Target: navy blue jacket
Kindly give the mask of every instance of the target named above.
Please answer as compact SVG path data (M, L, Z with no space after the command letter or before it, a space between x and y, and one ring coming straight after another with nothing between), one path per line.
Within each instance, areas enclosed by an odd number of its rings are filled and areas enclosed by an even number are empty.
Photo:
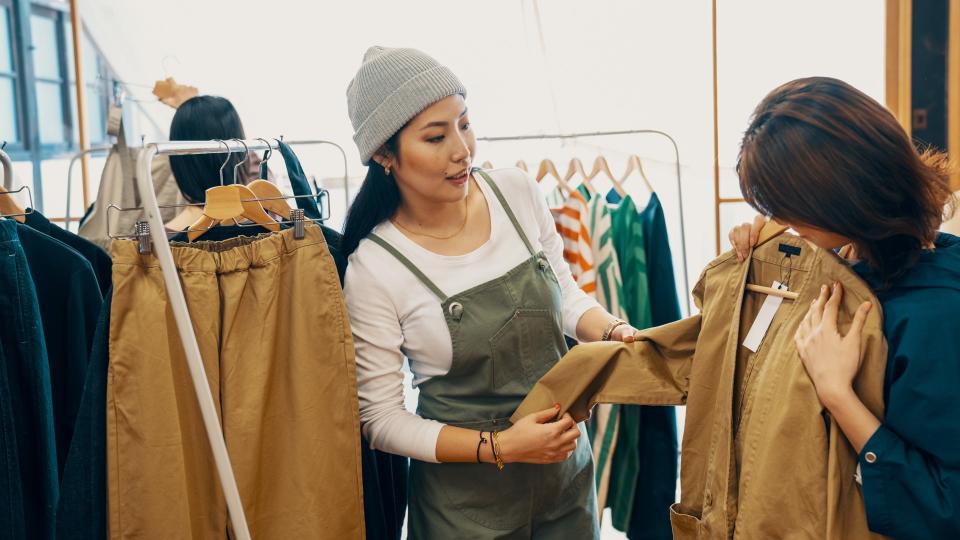
M917 264L888 290L878 289L876 293L884 312L884 332L889 349L884 388L886 408L883 424L862 449L859 459L868 524L874 532L900 539L960 538L960 408L957 397L960 393L960 237L941 233L936 240L936 249L923 254ZM854 267L875 289L879 284L863 263Z

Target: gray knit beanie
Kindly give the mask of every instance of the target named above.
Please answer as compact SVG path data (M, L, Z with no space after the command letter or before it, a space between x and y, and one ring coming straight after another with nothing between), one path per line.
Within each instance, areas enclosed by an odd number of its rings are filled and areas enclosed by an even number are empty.
M467 95L464 86L450 70L429 56L415 49L373 46L366 51L362 64L347 90L348 112L355 131L353 138L359 150L361 161L367 166L377 150L415 116L434 103L454 94Z

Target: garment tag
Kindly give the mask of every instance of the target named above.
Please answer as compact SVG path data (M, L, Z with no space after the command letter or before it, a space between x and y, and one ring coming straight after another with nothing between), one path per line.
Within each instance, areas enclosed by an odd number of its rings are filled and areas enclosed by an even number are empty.
M768 295L764 301L755 320L752 325L742 345L753 352L757 351L765 336L779 307L784 299L774 295ZM772 288L785 291L789 289L777 281L773 281Z

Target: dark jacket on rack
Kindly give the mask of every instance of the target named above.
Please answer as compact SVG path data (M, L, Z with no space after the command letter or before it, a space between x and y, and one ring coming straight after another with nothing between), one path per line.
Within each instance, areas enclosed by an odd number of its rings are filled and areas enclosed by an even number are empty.
M61 473L74 430L74 422L79 409L85 375L96 322L102 302L102 295L91 265L82 255L65 244L26 225L18 225L17 230L35 286L42 323L50 374L57 453L58 469Z
M102 294L106 295L111 286L111 272L112 262L109 255L98 245L90 241L53 224L42 214L35 210L33 210L25 216L25 224L30 227L55 239L74 249L90 263Z
M671 407L640 407L640 444L633 450L639 454L640 469L627 533L630 540L672 539L672 534L667 510L675 499L677 478L679 470L679 446L675 410ZM655 327L679 320L681 315L675 279L672 254L667 233L664 211L657 194L653 193L645 209L639 213L644 235L651 313L651 324Z
M5 317L0 327L0 538L29 538L52 539L54 514L58 495L58 474L49 365L47 359L43 326L34 283L19 233L29 229L8 219L0 219L0 312Z
M96 325L89 363L84 378L84 389L80 408L76 419L73 438L65 462L60 489L60 497L57 510L56 535L57 540L82 540L106 538L106 416L105 412L107 380L109 360L108 350L112 288L107 291Z

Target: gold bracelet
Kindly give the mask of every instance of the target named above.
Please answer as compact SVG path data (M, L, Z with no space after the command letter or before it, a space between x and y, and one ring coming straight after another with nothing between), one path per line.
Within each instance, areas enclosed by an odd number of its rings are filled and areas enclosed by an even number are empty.
M609 341L611 337L613 331L618 327L622 325L626 325L628 323L626 321L619 319L615 319L609 323L603 332L600 341Z
M504 466L504 463L501 456L501 450L500 445L498 440L498 436L499 432L493 431L491 435L493 452L498 470L503 470Z

